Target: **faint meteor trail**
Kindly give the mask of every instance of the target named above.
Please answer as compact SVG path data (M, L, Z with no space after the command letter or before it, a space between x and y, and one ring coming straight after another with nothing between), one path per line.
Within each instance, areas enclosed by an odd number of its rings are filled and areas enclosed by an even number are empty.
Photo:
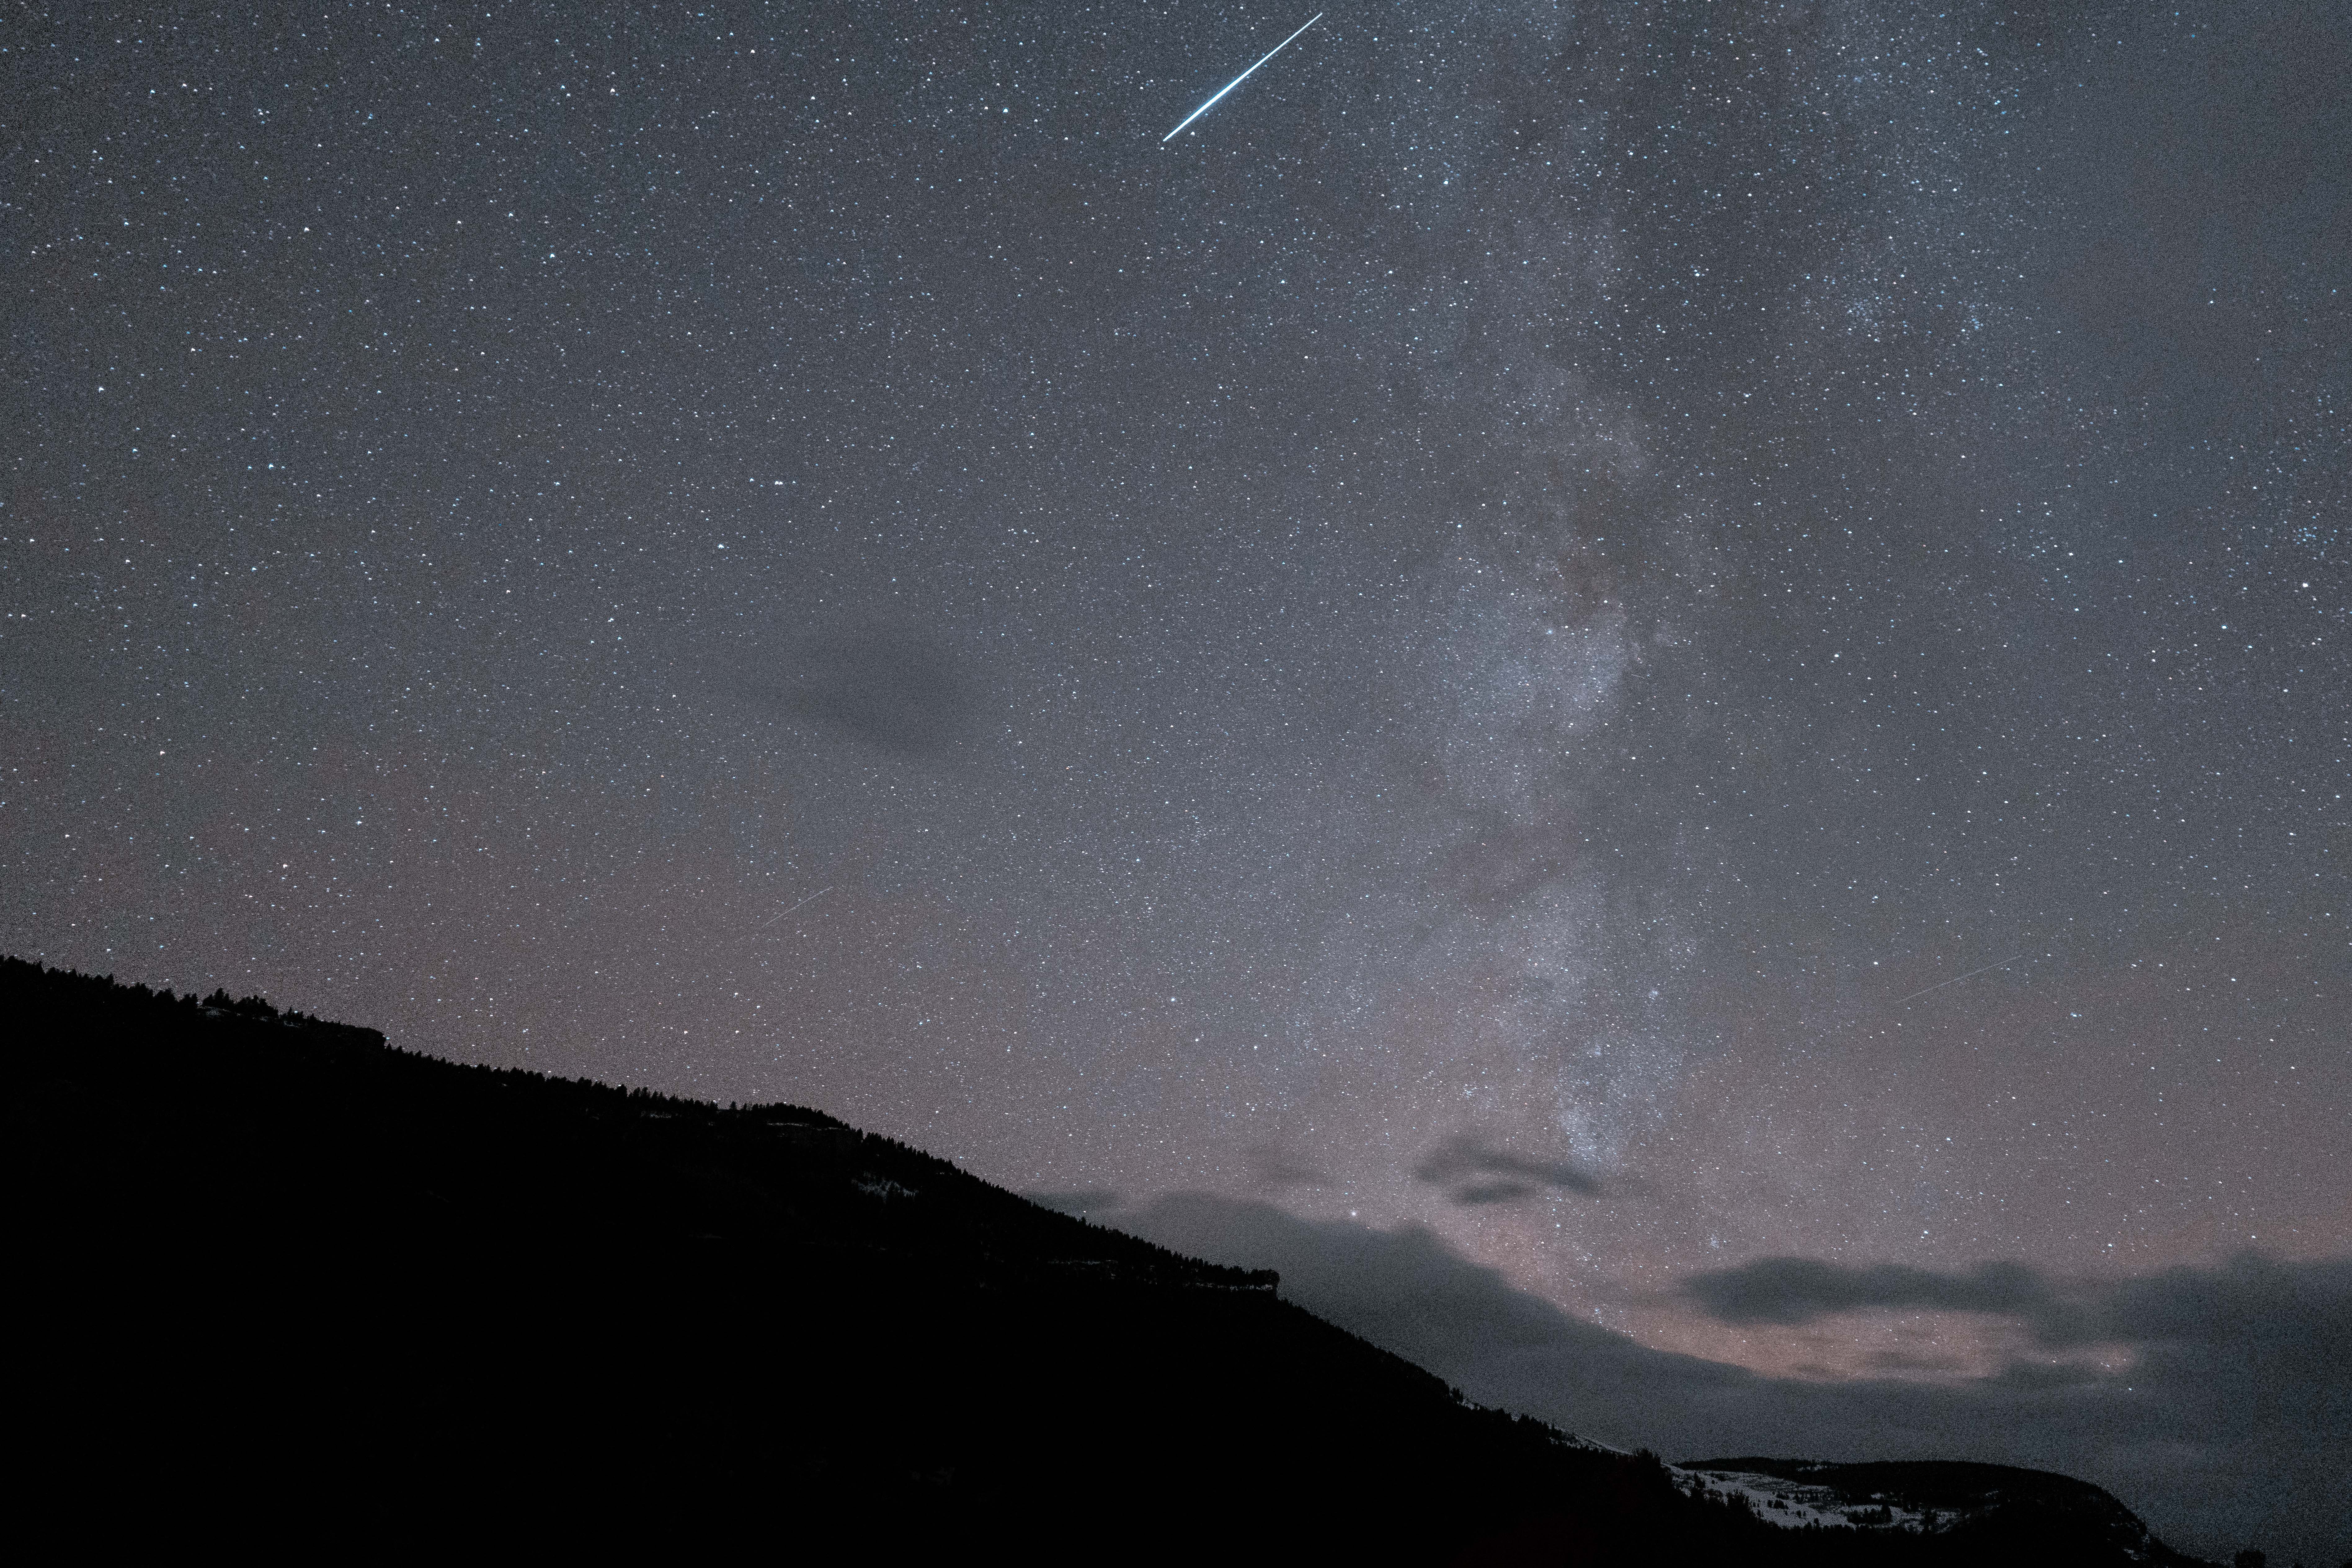
M2010 958L1987 965L1923 989L1898 999L1893 1005L1900 1005L1936 990L1992 970L2002 968L2030 955L2025 952Z
M1977 968L1885 1004L1872 1004L1853 1012L1841 1020L1822 1026L1803 1037L1808 1044L1819 1043L1865 1023L1887 1007L1901 1005L1932 992L1989 972L2003 968L2034 955L2028 950L2003 960Z
M1163 144L1187 127L1282 49L1318 21L1325 13L1318 14L1203 103L1162 139Z
M758 930L763 931L779 921L835 889L839 885L829 885L828 887L812 893L762 924Z

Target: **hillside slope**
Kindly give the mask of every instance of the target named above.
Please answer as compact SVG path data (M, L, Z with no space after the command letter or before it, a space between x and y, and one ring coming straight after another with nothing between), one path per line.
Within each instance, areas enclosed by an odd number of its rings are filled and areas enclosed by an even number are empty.
M1990 1559L1999 1542L2069 1541L2076 1550L2115 1560L2162 1563L2189 1561L2166 1548L2123 1503L2101 1488L2061 1475L2011 1466L1966 1461L1885 1461L1841 1463L1752 1457L1692 1460L1672 1467L1679 1483L1695 1492L1743 1497L1759 1518L1787 1530L1836 1524L1859 1530L1941 1534L1952 1540L1982 1543Z
M0 959L0 1008L18 1025L8 1131L32 1321L13 1393L43 1452L26 1494L105 1531L310 1542L437 1539L462 1521L520 1539L740 1536L818 1561L947 1561L1011 1553L1042 1561L1912 1563L1980 1560L1951 1534L1773 1530L1741 1503L1699 1498L1656 1460L1594 1450L1534 1422L1468 1406L1433 1377L1283 1302L1273 1277L1210 1265L1037 1206L927 1155L797 1107L721 1108L599 1085L456 1065L389 1048L376 1034L215 996L206 1004ZM2002 1553L2082 1563L2137 1560L2106 1539L2042 1531Z

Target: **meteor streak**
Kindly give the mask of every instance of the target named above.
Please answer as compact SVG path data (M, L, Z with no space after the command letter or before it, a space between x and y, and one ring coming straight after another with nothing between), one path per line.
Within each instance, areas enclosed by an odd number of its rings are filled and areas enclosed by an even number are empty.
M1282 49L1318 21L1325 13L1318 13L1298 29L1204 102L1162 139L1163 144L1187 127Z
M830 885L824 889L811 894L761 924L757 930L763 931L779 921L835 889L835 885Z
M2004 967L2030 955L2022 952L2008 959L1979 968L1928 987L1900 999L1894 1005L1900 1005L1934 991L1984 973Z

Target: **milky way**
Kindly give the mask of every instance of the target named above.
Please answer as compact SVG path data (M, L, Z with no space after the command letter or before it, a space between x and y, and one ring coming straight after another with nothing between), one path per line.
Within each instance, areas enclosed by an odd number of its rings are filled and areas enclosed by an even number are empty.
M2126 1385L2133 1352L2060 1343L2025 1307L1922 1295L1745 1317L1687 1283L1775 1258L1947 1276L2013 1264L2099 1301L2171 1266L2292 1268L2352 1253L2347 921L2352 344L2352 53L2329 6L1370 5L1339 12L1166 148L1162 132L1297 17L1257 7L782 7L58 9L7 41L8 489L0 520L0 947L89 971L266 994L451 1058L828 1110L1010 1184L1150 1215L1247 1214L1422 1240L1577 1322L1783 1378L1968 1388L2030 1363ZM2113 1448L2057 1446L2034 1459L2200 1503L2186 1544L2304 1528Z

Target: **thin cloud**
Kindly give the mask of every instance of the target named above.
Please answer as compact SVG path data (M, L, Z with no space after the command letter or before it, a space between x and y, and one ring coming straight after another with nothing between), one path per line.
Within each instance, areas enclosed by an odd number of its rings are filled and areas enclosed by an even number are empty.
M1253 1181L1259 1188L1277 1190L1296 1186L1321 1186L1329 1184L1328 1173L1297 1159L1275 1145L1256 1145L1244 1151Z
M1453 1202L1467 1206L1509 1202L1536 1195L1548 1189L1599 1196L1603 1189L1597 1179L1571 1163L1534 1160L1489 1144L1468 1132L1449 1139L1425 1156L1413 1173L1422 1182L1435 1184L1465 1183L1451 1193Z
M2045 1310L2055 1303L2049 1283L2029 1268L2018 1264L1987 1263L1962 1273L1944 1273L1896 1265L1850 1268L1812 1259L1783 1257L1760 1259L1736 1268L1699 1275L1683 1283L1680 1293L1718 1321L1732 1325L1799 1325L1832 1313L1862 1310L1945 1310L2020 1314Z
M2092 1338L2129 1351L2128 1364L2116 1369L2024 1357L1983 1378L1783 1379L1642 1345L1626 1335L1579 1319L1454 1252L1431 1232L1299 1219L1268 1205L1173 1194L1120 1212L1118 1227L1197 1257L1281 1272L1284 1297L1437 1373L1479 1402L1536 1415L1590 1438L1676 1457L1738 1453L1832 1459L1948 1458L2026 1466L2071 1475L2112 1490L2174 1547L2213 1555L2258 1541L2279 1561L2339 1562L2352 1547L2352 1522L2340 1499L2352 1452L2352 1260L2292 1264L2249 1256L2213 1269L2184 1269L2085 1286L2063 1283L2013 1263L1944 1274L1891 1267L1725 1271L1735 1282L1706 1287L1733 1311L1822 1314L1839 1303L2012 1311L2046 1348ZM1946 1373L1948 1369L1886 1365L1887 1373Z
M782 673L782 684L772 693L785 711L826 731L889 752L914 757L934 752L970 733L975 720L975 694L969 675L943 641L916 628L876 626L835 631L806 640Z

